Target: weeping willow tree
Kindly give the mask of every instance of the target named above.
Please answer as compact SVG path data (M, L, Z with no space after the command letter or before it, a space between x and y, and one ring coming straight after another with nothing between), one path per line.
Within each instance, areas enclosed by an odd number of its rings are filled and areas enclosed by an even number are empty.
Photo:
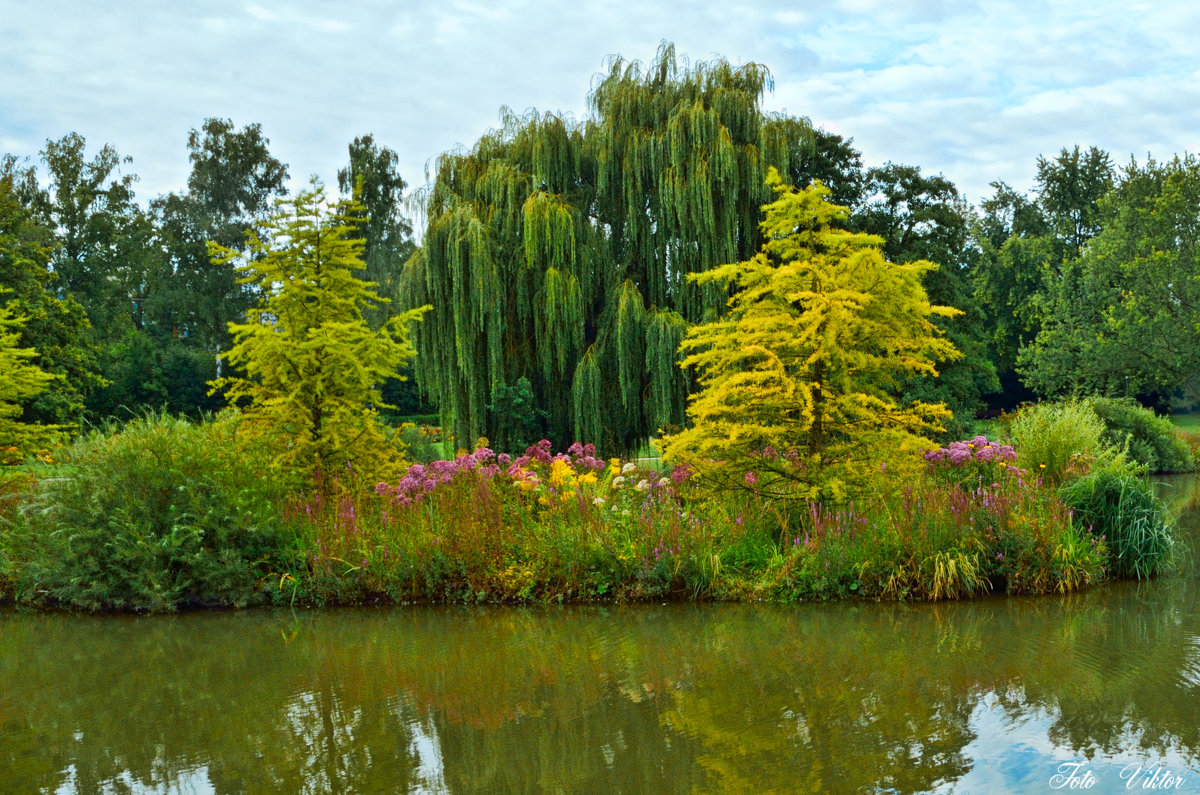
M659 429L682 424L689 381L677 351L689 325L723 313L728 295L725 285L689 281L686 276L750 257L761 246L760 207L771 199L765 176L772 165L784 173L812 149L813 135L808 120L764 112L759 104L773 83L766 69L754 63L736 67L723 60L689 65L665 43L649 65L614 57L592 87L589 116L582 121L552 113L502 111L502 123L469 149L441 155L428 199L424 247L407 262L400 285L403 304L435 307L413 333L417 349L416 376L461 441L496 432L492 395L523 377L528 379L548 422L547 435L561 444L576 438L611 450L632 448Z

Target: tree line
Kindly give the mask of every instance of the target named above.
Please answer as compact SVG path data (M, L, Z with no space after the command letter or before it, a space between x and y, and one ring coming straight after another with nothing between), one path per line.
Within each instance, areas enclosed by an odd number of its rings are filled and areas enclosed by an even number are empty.
M92 154L77 132L47 143L37 162L7 154L0 163L0 297L9 315L22 321L12 347L33 352L26 360L51 377L35 398L16 397L24 423L67 426L114 417L124 420L150 407L193 416L224 406L221 393L210 394L210 381L230 374L231 323L241 323L264 294L264 287L240 282L233 260L217 261L210 254L210 243L250 256L250 233L262 227L287 191L288 167L269 152L269 142L258 123L238 128L229 120L209 119L187 136L187 153L192 166L185 190L152 199L144 209L135 199L136 178L127 159L108 143ZM402 264L414 250L411 225L401 211L406 184L397 171L397 154L365 134L349 144L347 164L338 174L338 187L345 198L358 191L362 217L350 235L362 243L356 272L362 279L377 282L382 295L394 294ZM375 308L368 318L376 329L388 321L392 311ZM411 390L398 396L409 412L422 409ZM394 401L398 380L389 383Z
M962 356L942 363L937 374L916 371L897 377L890 390L902 405L943 403L953 411L952 435L977 411L1075 391L1131 396L1161 408L1200 401L1200 301L1196 244L1200 215L1200 165L1192 155L1116 166L1108 152L1075 146L1038 158L1035 183L1025 192L999 182L977 208L969 205L950 180L901 163L867 168L852 140L815 127L805 118L762 111L771 76L760 64L686 63L666 44L649 63L614 58L592 86L587 117L503 111L501 124L469 148L442 154L426 196L421 246L402 210L406 183L397 171L397 155L368 134L352 141L337 186L344 197L358 192L362 217L350 233L363 243L354 271L388 300L369 309L367 320L377 330L411 308L432 307L410 330L416 351L410 380L383 383L383 399L403 415L440 410L443 425L463 441L486 435L498 449L517 448L541 438L593 441L604 449L634 449L648 437L681 427L697 377L679 349L690 329L727 315L730 285L694 276L752 258L763 247L762 210L773 198L766 176L773 169L796 190L820 181L830 202L850 209L838 222L846 231L878 236L885 259L898 265L930 261L919 277L931 304L957 309L931 321ZM48 143L36 163L10 155L0 163L0 277L4 349L15 363L0 373L0 395L21 422L64 427L155 407L195 415L225 404L209 383L230 375L231 324L241 324L275 286L238 280L232 261L254 255L246 232L261 231L288 179L288 166L272 156L260 126L210 118L186 140L191 169L186 189L137 205L130 162L108 143L89 156L85 139L74 133ZM20 386L18 359L51 376L38 390ZM238 256L210 257L209 241Z

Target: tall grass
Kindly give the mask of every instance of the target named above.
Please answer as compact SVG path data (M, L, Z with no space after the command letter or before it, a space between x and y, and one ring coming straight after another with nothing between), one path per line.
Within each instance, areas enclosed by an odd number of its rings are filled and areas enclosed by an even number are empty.
M1156 574L1169 563L1173 544L1172 522L1164 505L1157 499L1145 478L1129 471L1118 468L1099 468L1062 487L1063 500L1074 508L1075 522L1089 527L1092 533L1105 540L1110 551L1112 572L1115 576L1145 578Z
M1083 471L1088 462L1106 454L1111 449L1104 440L1106 427L1087 401L1068 400L1054 403L1041 403L1023 408L1012 423L1011 431L1020 464L1048 483L1057 485L1072 474Z

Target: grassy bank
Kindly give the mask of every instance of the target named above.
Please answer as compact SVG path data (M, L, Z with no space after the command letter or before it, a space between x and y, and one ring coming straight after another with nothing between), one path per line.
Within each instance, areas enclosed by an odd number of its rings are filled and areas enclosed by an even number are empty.
M1171 560L1170 522L1137 467L1102 441L1102 425L1087 425L1062 408L1014 424L1014 435L1027 437L1025 450L979 437L927 452L920 477L898 484L881 471L875 488L841 504L810 503L765 493L748 473L744 488L715 492L680 468L662 468L640 460L600 459L589 445L555 453L545 441L516 457L481 448L455 458L414 465L392 483L365 482L351 469L326 477L319 488L276 477L239 439L233 418L198 426L166 417L147 418L116 434L95 433L64 449L53 462L7 471L0 483L0 598L33 605L161 611L190 606L239 606L264 603L321 604L712 599L789 601L848 597L939 600L999 593L1062 593L1113 577L1151 577Z

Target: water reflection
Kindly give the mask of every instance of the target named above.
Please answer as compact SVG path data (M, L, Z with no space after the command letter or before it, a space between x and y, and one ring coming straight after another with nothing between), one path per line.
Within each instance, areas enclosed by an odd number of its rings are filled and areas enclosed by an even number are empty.
M773 607L738 605L531 609L436 608L285 613L203 614L151 619L0 614L0 780L14 791L282 791L291 792L770 791L805 792L1044 791L1060 762L1084 761L1100 781L1091 791L1125 791L1119 772L1128 761L1155 760L1186 778L1182 791L1200 791L1200 616L1193 563L1179 576L1150 583L1115 585L1060 599L998 599L959 604L852 604ZM1199 515L1193 508L1185 520L1193 535Z

